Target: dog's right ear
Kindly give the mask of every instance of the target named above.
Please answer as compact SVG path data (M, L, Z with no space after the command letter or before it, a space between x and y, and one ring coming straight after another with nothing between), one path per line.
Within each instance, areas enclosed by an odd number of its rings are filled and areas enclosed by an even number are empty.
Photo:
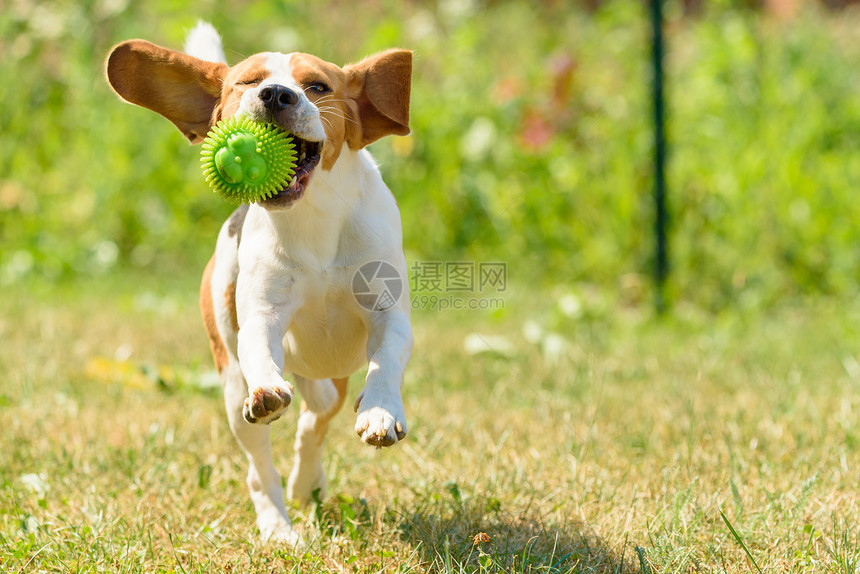
M152 110L172 121L193 144L203 140L210 128L214 109L219 102L224 77L229 69L226 64L203 61L179 52L164 48L143 40L129 40L114 47L106 60L106 75L109 83L119 96L129 102Z

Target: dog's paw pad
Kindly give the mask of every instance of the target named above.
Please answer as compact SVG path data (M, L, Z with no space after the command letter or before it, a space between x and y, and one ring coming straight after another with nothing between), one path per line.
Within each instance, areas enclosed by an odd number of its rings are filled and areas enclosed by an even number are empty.
M355 428L356 433L360 436L363 442L378 448L390 446L405 438L407 434L406 426L402 416L395 416L388 409L381 407L372 407L358 413Z
M243 410L243 418L248 422L254 424L267 424L279 419L291 402L292 398L292 393L291 389L275 386L269 388L261 387L257 388L250 396L245 399Z

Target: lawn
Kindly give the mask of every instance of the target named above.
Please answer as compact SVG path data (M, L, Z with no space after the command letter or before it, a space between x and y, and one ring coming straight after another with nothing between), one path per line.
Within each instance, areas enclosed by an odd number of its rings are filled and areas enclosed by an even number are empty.
M512 281L495 311L415 311L416 348L403 391L411 432L405 443L380 451L364 446L353 433L353 415L347 407L333 422L325 464L330 480L328 499L290 513L308 545L299 551L259 543L244 483L245 465L226 424L196 306L196 277L155 278L131 273L52 286L42 283L11 286L3 295L10 304L0 320L2 384L0 388L0 563L7 572L758 572L856 572L860 562L858 480L860 464L857 418L860 411L860 306L806 300L761 313L704 314L680 305L671 318L659 319L607 297L587 285L536 293ZM278 467L288 473L297 409L274 424ZM361 390L361 375L353 376L350 398Z
M711 0L699 16L686 15L681 0L666 0L670 240L669 310L663 318L652 315L652 148L648 15L644 4L625 0L573 3L481 0L316 2L14 0L0 20L0 366L0 572L539 572L543 573L794 572L856 574L860 569L860 258L858 252L860 157L860 10L829 11L810 1L794 19L778 19L742 0ZM410 435L401 445L377 451L359 442L348 407L334 420L327 444L328 498L289 512L307 544L299 550L260 543L245 485L246 465L229 431L197 304L198 281L220 224L233 207L209 192L200 176L198 154L166 120L118 101L104 80L104 57L115 43L139 36L176 49L199 17L221 30L230 64L262 50L307 51L341 65L393 45L415 50L409 137L385 138L371 147L400 206L410 270L454 263L503 266L506 284L461 299L425 286L415 292L415 348L403 388ZM297 407L273 425L279 469L289 472ZM347 404L358 395L363 373L355 374Z

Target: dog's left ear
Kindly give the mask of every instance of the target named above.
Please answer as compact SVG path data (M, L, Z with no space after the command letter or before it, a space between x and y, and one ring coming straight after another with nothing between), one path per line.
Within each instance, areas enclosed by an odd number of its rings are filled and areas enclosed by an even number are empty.
M412 52L407 50L392 49L367 58L356 64L343 68L347 78L346 98L350 113L358 123L347 122L347 141L351 149L359 149L387 135L406 135L410 133L409 124L409 108L411 88Z

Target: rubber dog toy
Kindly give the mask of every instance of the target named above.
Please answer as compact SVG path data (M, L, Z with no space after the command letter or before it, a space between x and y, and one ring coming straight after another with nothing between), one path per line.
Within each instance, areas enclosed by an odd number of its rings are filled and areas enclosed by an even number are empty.
M212 189L226 199L239 203L257 202L271 197L287 186L291 181L296 163L295 147L289 133L274 125L256 122L245 116L233 117L219 122L209 131L202 145L201 162L205 179Z

